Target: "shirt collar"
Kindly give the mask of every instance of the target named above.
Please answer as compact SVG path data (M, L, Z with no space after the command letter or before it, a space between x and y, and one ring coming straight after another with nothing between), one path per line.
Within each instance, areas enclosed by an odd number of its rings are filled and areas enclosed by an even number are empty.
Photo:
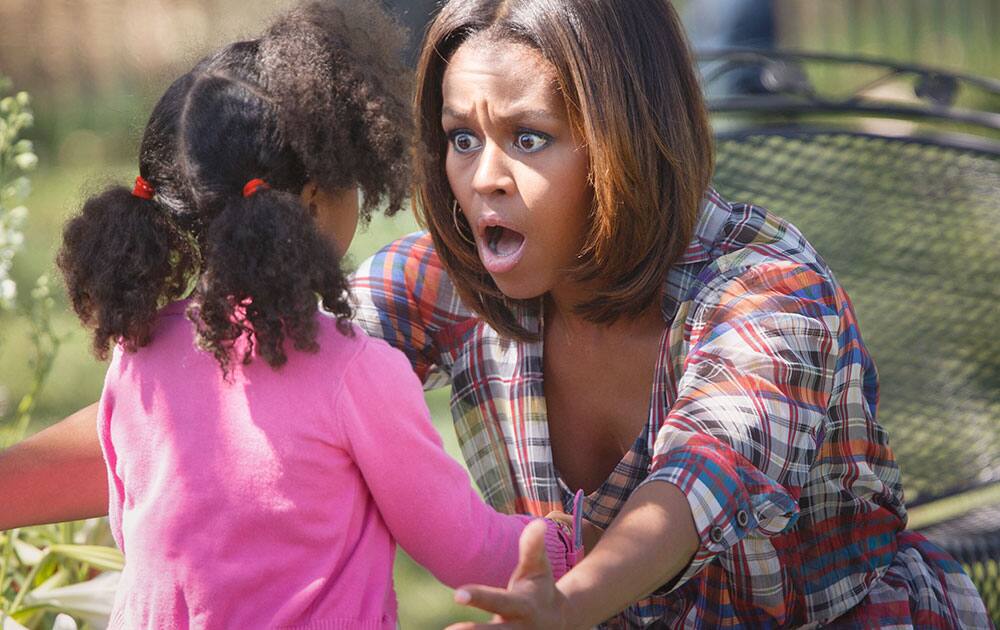
M709 188L700 203L698 219L693 236L682 256L672 265L667 274L661 299L661 312L665 321L672 322L676 316L680 306L687 298L688 293L695 284L702 268L717 255L719 240L724 237L726 225L731 219L733 208L713 189Z
M732 206L710 187L700 202L699 211L699 216L693 236L686 249L674 265L688 265L708 261L712 256L712 252L719 237L726 223L730 218Z

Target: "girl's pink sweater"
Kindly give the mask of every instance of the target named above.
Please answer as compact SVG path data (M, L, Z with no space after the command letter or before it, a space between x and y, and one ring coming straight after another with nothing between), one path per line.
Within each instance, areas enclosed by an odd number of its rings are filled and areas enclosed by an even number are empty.
M467 472L446 454L429 418L418 381L404 355L355 328L353 338L339 333L333 320L319 315L319 353L290 352L288 363L276 372L258 357L248 366L234 360L232 383L225 383L216 360L194 346L193 326L184 316L185 303L174 303L162 311L152 343L133 354L117 349L108 371L100 405L99 434L109 471L111 527L126 562L110 626L128 628L395 628L396 602L391 579L395 541L444 583L452 586L472 582L503 586L516 564L519 534L530 517L501 515L488 508L471 488ZM559 529L549 522L546 544L557 578L570 564L570 545Z

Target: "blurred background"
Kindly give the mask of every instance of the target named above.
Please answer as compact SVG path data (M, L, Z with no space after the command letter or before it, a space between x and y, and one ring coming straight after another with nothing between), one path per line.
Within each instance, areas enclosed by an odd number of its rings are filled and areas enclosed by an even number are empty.
M30 212L24 227L24 245L14 259L11 278L18 284L23 302L39 274L53 273L53 258L59 243L61 225L87 195L111 181L129 184L135 176L135 151L148 111L170 81L209 50L243 36L252 36L278 11L292 2L249 0L0 0L0 74L12 79L14 89L31 93L35 124L24 136L33 141L39 167L30 174L33 189L25 204ZM1000 0L677 0L696 45L709 48L731 45L870 55L1000 79ZM50 376L39 395L28 432L33 433L98 398L105 368L89 354L87 336L80 330L56 281L53 329L66 338L55 358ZM451 620L470 618L470 614L450 604L450 591L437 583L401 553L396 569L402 628L440 628ZM0 425L13 417L15 406L32 384L30 322L15 312L0 310ZM398 235L417 229L413 217L406 215L390 220L378 218L354 242L348 256L355 264ZM412 60L418 39L436 3L426 0L385 1L414 34L408 54ZM427 394L438 427L452 455L459 456L447 408L446 390Z

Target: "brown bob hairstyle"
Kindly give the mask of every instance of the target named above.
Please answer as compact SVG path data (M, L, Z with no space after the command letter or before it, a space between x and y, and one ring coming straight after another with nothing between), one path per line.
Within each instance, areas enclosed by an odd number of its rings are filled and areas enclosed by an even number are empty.
M460 215L456 221L452 207L454 201L445 170L447 139L441 127L442 83L449 59L462 43L474 36L523 44L536 49L553 66L573 131L588 146L593 200L591 224L573 276L598 287L591 299L577 306L578 312L592 322L605 323L640 314L659 298L668 268L681 256L693 234L701 198L708 187L713 167L712 135L689 47L677 14L668 0L449 0L428 28L417 68L415 104L418 123L416 163L418 212L461 299L503 335L522 340L537 339L537 332L525 329L514 312L519 302L503 296L485 269L469 239L472 230Z

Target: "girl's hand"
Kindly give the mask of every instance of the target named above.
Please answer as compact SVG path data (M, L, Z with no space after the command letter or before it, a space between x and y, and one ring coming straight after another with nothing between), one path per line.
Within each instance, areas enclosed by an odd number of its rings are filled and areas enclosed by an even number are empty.
M569 528L573 528L573 516L561 510L556 510L547 514L544 518L558 522Z
M449 626L447 630L496 630L500 628L531 630L560 630L568 628L566 600L556 587L551 568L545 550L544 538L546 527L542 521L534 521L524 528L519 543L519 562L511 577L506 590L476 585L463 586L455 592L455 603L472 606L495 614L490 624L459 623Z
M582 520L583 540L584 548L586 553L590 553L596 545L604 532L604 529L583 518ZM572 530L574 524L572 515L559 510L548 513L545 518L559 522Z

